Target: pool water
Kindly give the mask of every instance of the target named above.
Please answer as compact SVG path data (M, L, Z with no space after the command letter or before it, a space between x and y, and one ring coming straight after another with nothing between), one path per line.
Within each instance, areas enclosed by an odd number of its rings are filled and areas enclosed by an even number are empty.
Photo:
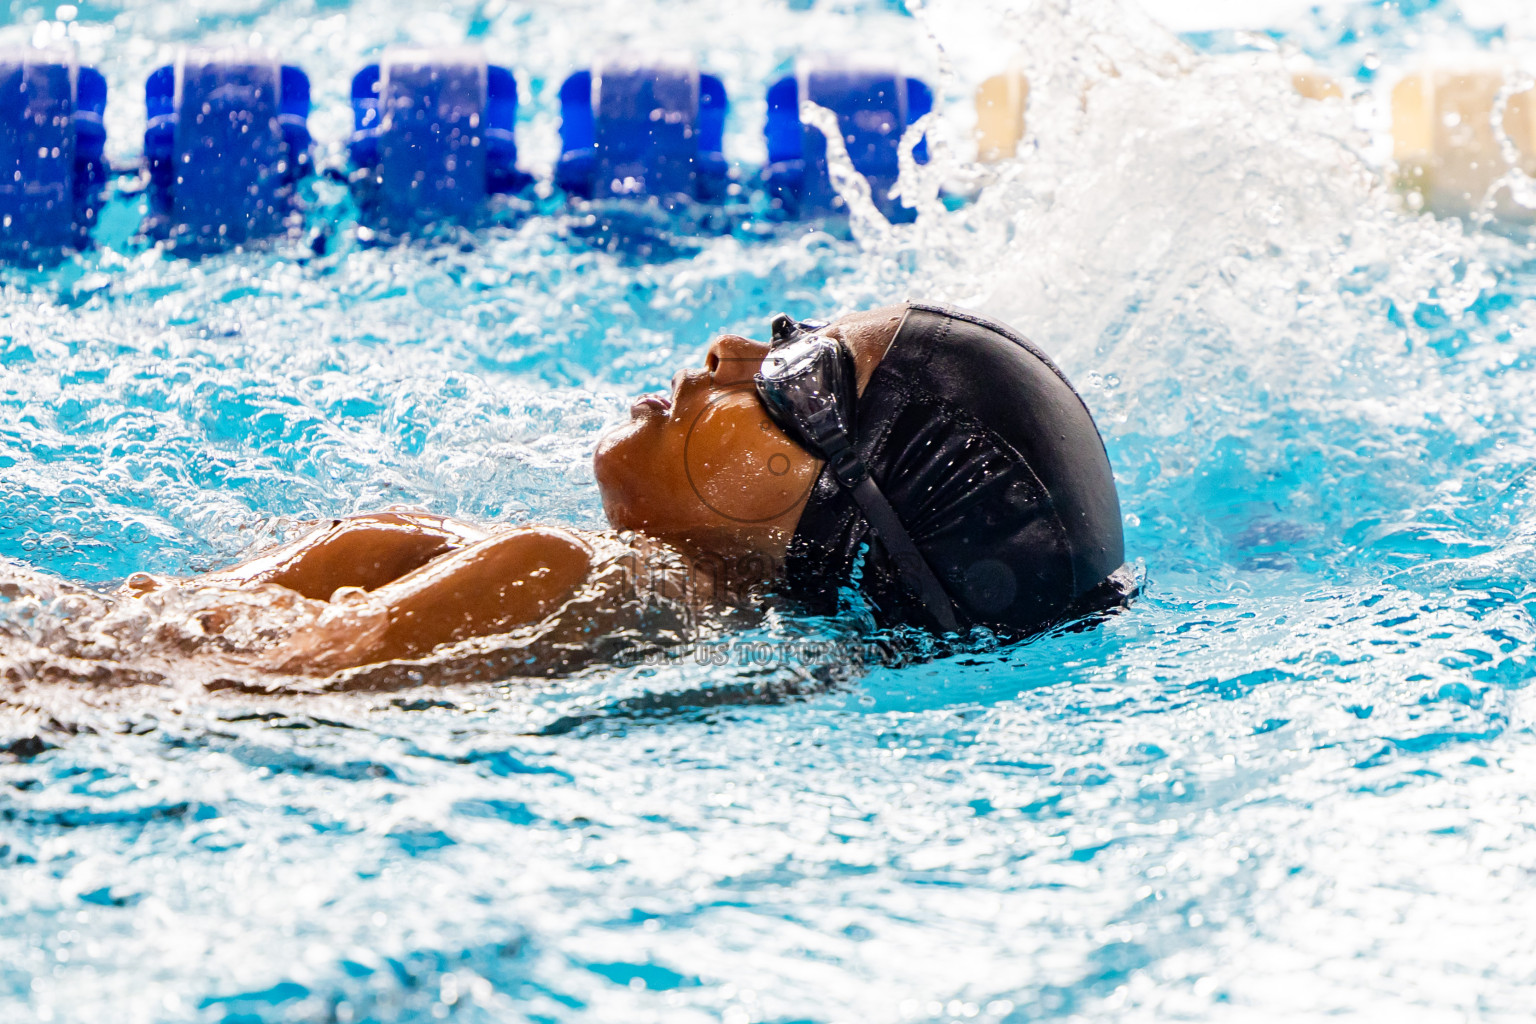
M77 1022L643 1021L812 1022L1309 1019L1327 1013L1404 1021L1526 1019L1536 976L1536 742L1532 735L1536 532L1529 465L1536 450L1536 246L1524 228L1412 216L1384 183L1385 88L1423 53L1457 48L1533 53L1536 25L1519 5L1355 4L1258 34L1169 35L1110 0L985 4L840 2L563 3L201 0L193 4L82 4L68 24L11 13L11 41L70 35L110 81L109 156L134 157L143 76L187 41L254 38L310 71L323 160L340 158L348 76L385 44L480 42L523 75L525 163L546 175L556 149L553 94L564 74L607 46L698 51L732 91L728 156L759 162L763 88L794 54L812 45L886 49L927 73L943 108L915 225L701 237L673 259L636 259L585 241L563 216L520 216L470 234L399 246L364 246L340 187L312 185L312 218L335 238L323 256L289 244L187 262L134 243L135 200L115 200L92 252L0 281L0 558L101 587L137 570L186 574L235 560L322 518L402 503L482 521L603 524L587 462L599 430L723 330L759 333L771 312L834 313L912 295L976 306L1021 328L1078 382L1105 435L1145 593L1130 609L1088 629L918 663L841 660L806 642L855 638L858 625L774 617L732 645L555 680L302 697L212 693L194 676L102 656L49 663L49 639L96 628L79 601L24 598L0 607L0 1020ZM969 166L964 107L973 85L1017 54L1032 81L1030 134L1017 160L987 170ZM1289 91L1288 67L1305 55L1352 86L1356 103L1305 103Z

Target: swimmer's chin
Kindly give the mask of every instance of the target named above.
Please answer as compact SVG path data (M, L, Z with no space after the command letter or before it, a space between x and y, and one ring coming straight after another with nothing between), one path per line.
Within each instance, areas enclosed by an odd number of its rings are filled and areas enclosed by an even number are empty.
M593 456L593 471L605 513L610 523L617 530L644 530L646 524L631 512L632 503L628 498L634 484L636 453L647 445L643 433L648 421L644 418L635 418L610 426L600 437Z

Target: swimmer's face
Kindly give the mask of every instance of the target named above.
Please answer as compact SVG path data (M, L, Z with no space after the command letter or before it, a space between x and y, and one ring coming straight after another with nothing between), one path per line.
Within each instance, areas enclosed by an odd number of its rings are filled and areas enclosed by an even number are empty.
M677 372L670 395L645 396L634 403L627 421L609 430L599 442L593 466L608 519L615 528L638 530L693 551L782 556L822 465L797 445L770 420L757 397L753 381L769 346L737 335L723 335L710 344L702 367ZM840 338L853 350L861 391L892 338L903 310L895 307L842 318L824 333Z

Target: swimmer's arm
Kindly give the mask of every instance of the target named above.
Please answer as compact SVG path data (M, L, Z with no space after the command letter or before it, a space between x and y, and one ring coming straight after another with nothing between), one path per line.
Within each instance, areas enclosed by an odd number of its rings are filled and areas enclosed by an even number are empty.
M274 583L315 600L328 600L337 589L350 586L370 591L398 579L441 556L479 542L490 536L486 531L439 516L408 512L384 512L336 520L323 528L241 564L187 580L185 584L248 587ZM139 573L125 584L129 593L141 593L159 587L161 581Z
M471 637L497 634L539 621L577 593L587 583L593 567L593 550L575 534L555 528L528 528L499 534L445 555L372 592L369 604L387 613L387 625L365 645L350 645L345 661L357 665L424 655L435 647ZM343 666L329 662L313 666L332 669Z

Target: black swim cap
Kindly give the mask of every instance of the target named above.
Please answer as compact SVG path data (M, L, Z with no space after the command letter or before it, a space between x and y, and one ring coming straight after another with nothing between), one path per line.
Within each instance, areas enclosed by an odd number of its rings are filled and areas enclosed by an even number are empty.
M1037 347L1004 326L963 310L913 302L857 405L854 448L949 595L961 620L1006 632L1026 632L1077 612L1124 601L1123 538L1119 503L1103 441L1084 403L1058 368ZM853 586L864 595L881 625L927 624L928 616L849 494L828 468L818 476L787 551L787 590L816 611L831 612L843 587Z

